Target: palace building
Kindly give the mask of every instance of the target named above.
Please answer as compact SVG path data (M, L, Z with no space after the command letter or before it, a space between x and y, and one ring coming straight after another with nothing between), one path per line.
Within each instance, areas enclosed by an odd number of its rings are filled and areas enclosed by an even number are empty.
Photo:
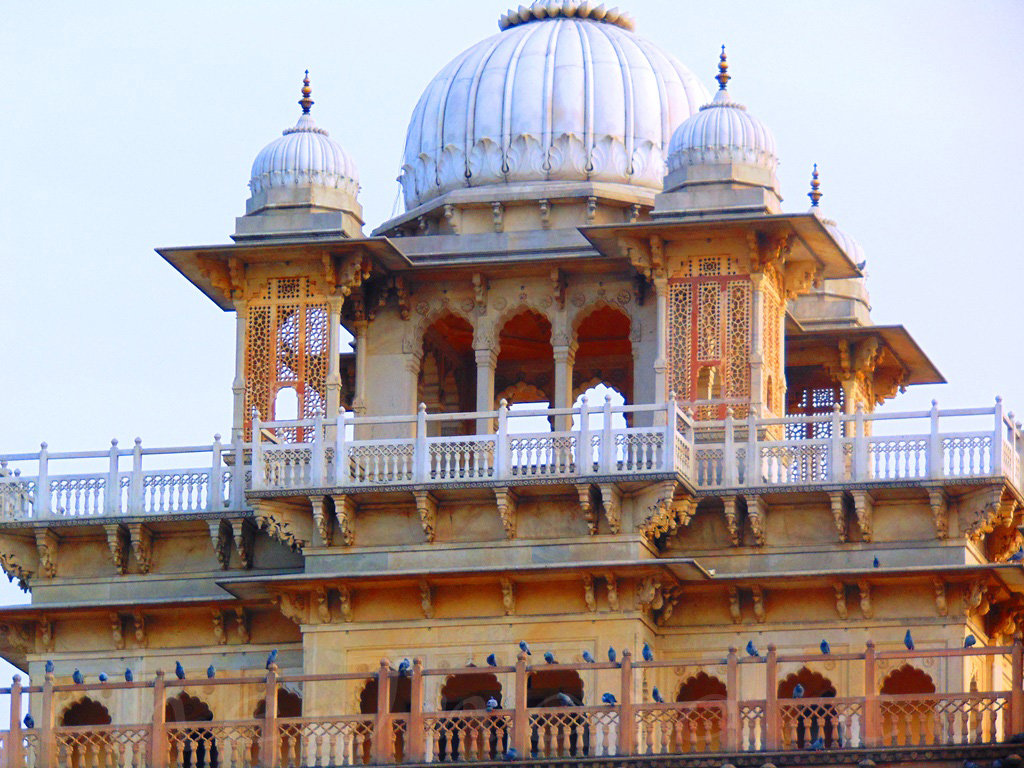
M1024 729L1023 433L1001 402L956 410L876 410L910 386L944 380L904 326L873 323L862 248L829 217L817 168L808 169L810 205L782 205L773 132L755 116L758 100L713 46L684 65L637 34L630 15L587 0L541 0L502 15L498 33L461 53L430 82L411 114L400 176L405 212L379 225L363 222L356 161L317 119L309 73L303 82L297 122L255 154L246 204L228 244L165 248L158 254L237 322L232 433L195 446L112 445L70 453L39 451L0 454L0 566L33 595L31 604L1 610L0 654L30 677L8 690L12 720L1 735L5 768L303 766L444 762L620 760L743 766L843 763L953 764L999 758L1009 768L1021 762L1009 740Z

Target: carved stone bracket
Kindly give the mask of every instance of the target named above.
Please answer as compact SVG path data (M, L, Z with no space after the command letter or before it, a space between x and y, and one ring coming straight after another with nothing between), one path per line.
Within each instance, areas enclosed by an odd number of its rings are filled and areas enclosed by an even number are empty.
M134 635L135 640L139 647L146 647L148 644L148 639L145 615L139 610L135 610L132 615Z
M494 490L497 506L498 513L507 539L511 540L516 538L517 534L517 507L518 497L515 491L508 487L496 487Z
M309 602L306 595L302 593L286 592L281 592L272 595L271 600L278 608L283 616L300 625L308 622L308 612Z
M321 585L316 588L313 593L313 601L315 606L317 619L320 624L330 624L332 620L330 607L329 592L327 588Z
M614 574L610 571L605 573L605 577L607 596L610 610L617 612L619 609L619 601L617 580Z
M873 618L873 608L871 600L871 586L869 582L863 580L858 582L858 586L860 598L860 607L862 615L865 619L869 619Z
M250 643L250 636L248 618L244 607L239 606L235 608L236 628L236 634L239 643L244 645Z
M39 652L52 652L54 649L55 635L53 622L45 615L40 617L36 624L36 639L37 647ZM123 636L122 644L116 648L123 648ZM118 621L119 626L121 621Z
M315 495L310 497L314 527L316 535L315 543L321 546L330 547L333 542L333 524L330 516L325 508L326 504L325 496Z
M661 589L661 582L659 577L655 576L646 576L638 581L635 588L636 592L636 604L640 611L648 613L654 611L661 610L664 604L664 595Z
M838 537L840 542L846 542L848 537L847 532L847 520L845 508L845 493L840 490L835 492L829 492L829 496L832 514Z
M965 616L968 620L973 617L983 617L989 613L991 605L987 590L987 577L981 577L963 586L963 600Z
M753 586L751 590L753 601L753 607L755 619L759 623L764 623L766 619L765 597L763 588L759 586Z
M419 585L420 598L421 608L426 619L434 619L434 605L432 589L426 580L420 580Z
M126 529L119 524L109 524L104 526L108 546L114 566L119 575L124 575L127 571L129 547L129 535Z
M35 533L39 562L39 574L45 578L50 579L54 578L56 574L59 540L55 532L49 529L38 529Z
M947 539L949 534L948 502L948 498L943 488L928 489L930 507L932 512L936 534L936 537L941 540Z
M602 507L612 533L617 535L621 533L622 529L621 518L621 493L615 483L601 483L599 486L602 502Z
M847 603L846 586L843 582L833 582L834 595L835 597L835 605L838 617L843 620L847 620L849 616Z
M255 536L255 528L247 519L239 518L230 521L231 531L232 536L236 550L241 560L243 568L247 569L251 569L253 565L254 546Z
M334 503L335 518L337 525L337 531L340 536L342 543L346 546L353 546L355 537L354 532L355 504L352 498L346 494L335 494L332 496Z
M140 572L144 574L148 574L152 567L152 532L145 524L139 523L134 523L129 526L132 552L138 563Z
M349 623L353 622L353 616L352 597L351 590L346 586L343 585L338 587L339 597L339 606L341 615L344 622Z
M123 621L121 615L115 611L110 613L108 617L110 622L111 636L114 648L122 651L125 647L125 640L123 628Z
M939 617L948 617L948 604L946 592L946 584L941 578L934 578L933 582L934 595L936 610Z
M728 589L729 610L731 619L734 624L739 624L742 622L741 603L740 593L738 588L731 585Z
M663 586L661 589L663 600L663 605L660 611L655 615L655 621L658 626L665 626L670 620L681 598L681 589L673 586Z
M857 490L852 492L857 523L863 541L868 542L872 542L873 532L873 504L874 500L869 492L861 490Z
M582 483L576 485L581 511L588 527L588 531L590 535L596 535L598 528L598 520L594 503L592 486L588 483Z
M584 598L585 604L590 612L597 612L597 607L593 576L586 574L583 576Z
M472 275L472 285L474 297L474 304L475 310L478 315L482 315L486 314L487 308L487 299L489 288L489 282L483 274L478 272Z
M225 570L229 567L232 541L232 532L230 523L226 520L221 519L217 520L208 520L208 525L212 544L217 561L221 569Z
M515 615L515 586L511 579L503 576L500 580L500 584L502 592L502 598L504 613L507 617Z
M291 508L292 505L260 499L252 502L254 509L256 522L260 529L264 531L272 538L286 545L294 551L301 552L308 542L307 529L311 532L310 527L311 519L307 517L303 524L297 511Z
M436 497L431 493L427 491L415 491L414 495L417 511L419 515L422 528L427 542L434 543L436 534L436 526L438 507L438 503Z
M762 547L766 544L766 530L767 504L762 497L755 495L747 495L745 498L747 505L747 519L754 541L755 546Z
M722 496L725 520L730 539L731 545L735 547L739 546L740 540L739 517L737 503L737 497L732 495Z
M20 588L24 590L28 590L30 581L34 573L17 562L18 558L14 553L0 553L0 566L11 582L16 580Z
M675 531L678 525L676 510L673 504L673 496L676 485L675 481L666 481L658 484L655 502L648 510L648 515L638 527L639 533L652 544L663 537L670 535Z

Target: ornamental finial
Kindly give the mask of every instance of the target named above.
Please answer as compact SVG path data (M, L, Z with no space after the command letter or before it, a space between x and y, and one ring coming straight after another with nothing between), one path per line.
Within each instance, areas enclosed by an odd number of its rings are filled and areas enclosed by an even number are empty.
M309 71L305 69L305 76L303 80L303 86L301 90L302 96L303 98L298 102L302 109L304 114L308 115L314 102L310 97L311 95L311 90L309 76Z
M732 77L728 74L728 66L727 57L724 44L722 46L720 57L720 61L718 65L719 74L715 78L719 84L720 90L725 91L727 83Z
M812 207L818 207L820 199L823 196L819 188L820 187L819 176L816 163L814 163L813 167L811 183L811 190L808 195L812 202Z

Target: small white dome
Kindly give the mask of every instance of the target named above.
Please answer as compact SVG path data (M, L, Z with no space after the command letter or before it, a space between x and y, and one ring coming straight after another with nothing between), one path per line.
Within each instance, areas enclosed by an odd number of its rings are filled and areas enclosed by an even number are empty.
M695 76L676 59L633 33L630 17L588 0L541 0L501 17L500 33L473 46L452 61L427 86L412 115L407 134L401 182L407 211L455 189L508 183L609 182L662 190L665 160L673 130L710 97Z
M275 187L315 186L346 191L354 196L358 191L358 173L354 162L338 143L330 138L327 130L317 127L309 112L313 102L309 97L310 91L308 74L304 81L302 105L303 113L294 127L284 130L281 137L273 141L261 150L253 163L249 187L252 196Z
M700 107L699 112L682 123L672 136L669 152L668 165L670 172L686 166L722 163L733 163L759 165L774 173L778 163L775 140L770 130L756 118L748 113L745 107L733 101L725 87L729 79L726 55L723 46L717 79L720 87L713 101Z

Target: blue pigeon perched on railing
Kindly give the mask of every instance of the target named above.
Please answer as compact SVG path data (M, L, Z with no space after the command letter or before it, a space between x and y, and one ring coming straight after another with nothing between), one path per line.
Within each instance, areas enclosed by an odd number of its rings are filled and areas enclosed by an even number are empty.
M79 685L84 684L84 677L80 671L76 668L73 673L72 678L74 683Z
M752 657L758 657L759 653L752 639L746 644L745 650L748 655Z
M52 660L48 659L45 664L45 673L50 674L54 673L55 666Z
M134 681L134 676L132 671L129 667L125 669L124 677L125 681L130 683Z
M609 661L616 662L617 655L614 647L609 647L608 654Z
M216 670L213 664L210 664L206 670L207 676L210 680L211 679L215 678Z
M825 746L824 742L824 738L819 737L809 744L809 749L813 751L818 751L823 750Z
M803 698L805 691L804 687L801 683L797 683L794 688L792 694L792 698Z
M557 663L557 662L553 653L549 651L544 653L544 658L545 662L549 664L553 664Z
M496 699L492 696L486 701L486 709L489 713L498 707L498 703Z
M405 657L399 664L398 669L398 673L399 677L404 677L408 675L411 668L411 663L409 659Z
M820 646L821 653L824 655L827 655L831 653L830 646L826 639L822 639Z
M486 661L487 665L493 667L497 666L497 662L495 654L491 653L486 657Z
M521 651L526 653L529 657L532 654L526 641L522 640L519 643L519 647Z
M602 695L602 702L607 705L611 706L615 706L617 703L616 697L612 693L607 692Z
M582 655L583 660L587 663L596 663L596 660L593 655L589 650L583 650Z
M904 639L904 643L907 649L913 651L915 648L910 628L906 632Z
M654 661L654 655L652 650L647 642L645 642L642 651L642 657L644 661Z
M30 729L35 729L35 723L31 713L27 713L25 716L23 721L25 728Z
M654 687L652 690L652 696L653 700L657 703L664 703L664 699L658 687Z
M560 706L576 706L576 702L569 696L563 692L559 692L555 697L558 702Z
M105 683L108 681L108 676L105 672L101 672L98 677L100 683Z
M269 669L272 664L275 664L278 657L278 649L274 648L268 655L266 662L266 668Z
M972 634L968 634L965 638L964 643L964 648L969 648L975 646L977 642L977 638Z
M180 680L186 679L186 674L183 666L180 661L176 661L175 666L175 671L176 677Z
M1008 559L1009 562L1019 562L1024 561L1024 546L1012 554Z
M510 748L504 753L503 757L505 761L514 761L519 760L519 755L518 751L514 748Z
M880 562L878 557L876 555L873 560L873 567L875 568L879 568L880 566Z

